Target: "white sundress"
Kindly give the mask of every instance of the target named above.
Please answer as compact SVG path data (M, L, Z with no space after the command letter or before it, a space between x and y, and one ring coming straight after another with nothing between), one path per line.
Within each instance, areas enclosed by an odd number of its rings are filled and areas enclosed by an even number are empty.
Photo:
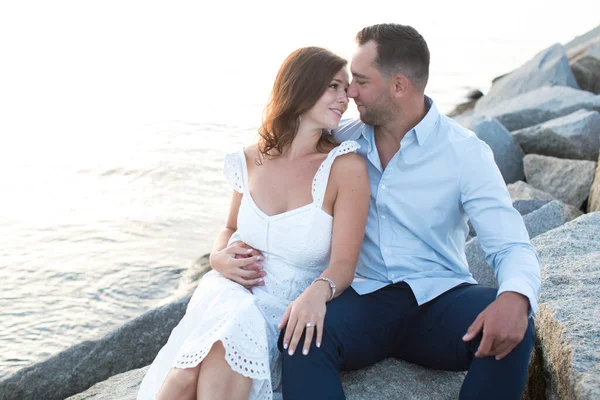
M277 327L286 309L329 264L331 245L333 218L321 209L332 164L337 156L355 151L360 147L355 141L346 141L330 151L315 175L312 187L313 203L282 213L270 216L261 211L252 199L247 186L248 179L246 161L243 150L227 155L224 168L225 175L236 191L243 194L238 216L238 234L245 243L261 251L264 256L263 264L266 274L264 286L255 287L252 292L212 270L202 278L187 307L186 314L172 332L166 344L160 351L145 375L138 393L138 400L154 400L171 368L188 368L197 366L205 357L215 342L222 341L226 351L226 359L232 370L252 379L249 400L281 399L281 356L277 346L279 332Z

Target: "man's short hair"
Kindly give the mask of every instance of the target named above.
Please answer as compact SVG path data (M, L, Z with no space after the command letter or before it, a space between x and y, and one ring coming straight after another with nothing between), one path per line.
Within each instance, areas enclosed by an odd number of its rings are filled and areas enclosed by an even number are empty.
M390 76L399 73L403 74L419 87L424 90L428 80L429 74L430 53L426 42L422 36L413 27L405 25L388 23L374 25L366 27L357 33L356 40L360 46L372 40L377 44L377 56L375 62L376 66L381 72Z

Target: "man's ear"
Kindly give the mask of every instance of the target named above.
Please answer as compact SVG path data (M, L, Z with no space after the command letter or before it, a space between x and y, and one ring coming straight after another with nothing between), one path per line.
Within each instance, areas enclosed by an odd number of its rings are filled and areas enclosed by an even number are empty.
M391 91L393 97L402 97L408 92L411 83L409 79L405 75L401 74L395 74L391 80Z

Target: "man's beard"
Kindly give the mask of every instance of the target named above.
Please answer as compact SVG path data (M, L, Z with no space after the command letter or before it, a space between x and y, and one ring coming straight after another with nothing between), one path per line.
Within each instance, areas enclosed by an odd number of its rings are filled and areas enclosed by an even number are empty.
M378 126L382 125L386 123L390 120L393 113L391 102L387 99L381 99L381 98L376 101L374 105L368 107L363 104L363 109L360 113L360 119L363 123L374 126Z

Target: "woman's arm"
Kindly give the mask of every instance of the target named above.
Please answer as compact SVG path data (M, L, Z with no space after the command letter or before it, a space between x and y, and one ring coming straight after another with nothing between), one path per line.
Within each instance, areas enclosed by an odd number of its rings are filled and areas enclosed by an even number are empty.
M334 165L331 172L331 179L337 188L337 194L333 210L334 217L330 265L320 276L332 279L336 286L335 298L349 287L353 280L360 251L362 246L369 208L370 192L367 169L364 160L358 155L353 153L341 157ZM324 281L319 281L310 286L319 286L327 301L332 293L328 283Z
M263 279L265 273L262 271L262 267L258 262L262 260L262 254L241 241L234 242L229 247L227 245L232 235L237 229L237 221L240 204L243 195L234 190L231 201L230 208L226 223L224 229L218 234L212 249L209 259L211 267L227 278L249 289L255 286L264 284Z
M336 196L333 208L333 232L330 265L321 275L332 280L336 287L336 297L349 287L353 280L359 253L362 245L368 213L370 194L368 175L365 163L361 157L352 153L338 157L332 168L329 184L336 188ZM331 289L329 283L325 281L316 281L305 290L287 309L279 326L281 330L287 325L286 332L283 343L285 349L289 348L290 355L294 353L297 345L308 322L316 326L307 329L303 351L307 355L316 329L316 346L320 347L327 302L331 297Z

